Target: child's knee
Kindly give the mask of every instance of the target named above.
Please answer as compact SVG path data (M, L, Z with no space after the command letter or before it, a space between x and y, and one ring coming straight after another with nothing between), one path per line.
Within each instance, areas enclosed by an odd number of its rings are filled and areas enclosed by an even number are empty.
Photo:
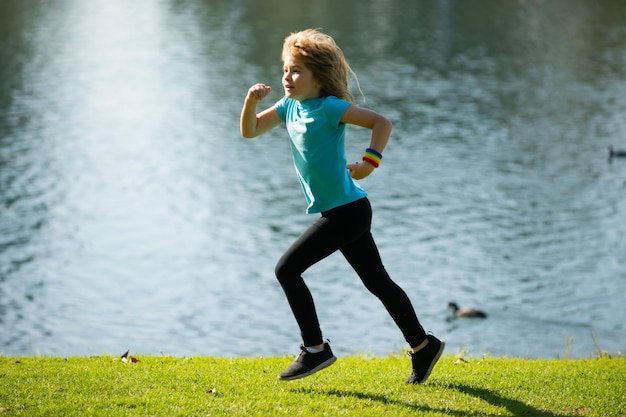
M287 278L289 276L293 274L291 273L290 268L289 269L287 260L285 258L281 258L278 262L275 267L274 273L279 282L284 282Z

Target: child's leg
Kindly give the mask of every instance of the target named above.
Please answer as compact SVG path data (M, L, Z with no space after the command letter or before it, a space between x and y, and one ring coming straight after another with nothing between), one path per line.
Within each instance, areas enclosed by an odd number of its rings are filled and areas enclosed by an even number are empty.
M427 336L417 317L411 302L404 290L392 281L382 263L378 250L370 232L369 231L355 241L341 248L342 253L360 277L367 289L379 298L403 334L406 340L412 348L420 345L426 340Z
M323 344L323 338L311 293L302 278L302 273L312 265L325 258L369 229L369 219L363 219L351 214L359 207L365 205L370 206L366 199L342 206L325 213L294 242L277 263L275 273L285 293L302 335L304 346L311 346Z
M341 249L343 254L362 280L367 289L379 298L411 347L417 346L424 342L427 336L417 317L413 307L407 295L389 276L382 263L376 246L370 233Z
M322 217L301 235L284 254L276 265L275 274L284 291L294 316L300 329L304 346L315 346L324 343L313 299L309 289L302 277L302 273L311 266L334 252L338 249L335 236L328 220Z
M434 366L441 356L446 343L432 335L427 335L418 320L409 298L403 290L391 280L383 265L377 248L369 230L354 241L342 247L341 251L360 277L367 289L377 296L382 302L393 319L400 329L413 351L411 356L412 370L406 383L417 384L424 383L429 377Z

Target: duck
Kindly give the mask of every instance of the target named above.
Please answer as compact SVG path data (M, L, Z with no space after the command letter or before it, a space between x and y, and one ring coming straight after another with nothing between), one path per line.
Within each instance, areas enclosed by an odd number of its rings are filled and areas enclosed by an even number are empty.
M460 308L454 301L450 301L447 306L453 310L453 314L455 318L486 318L487 314L483 311L472 308L466 307Z
M609 152L609 159L611 159L615 157L626 157L626 149L614 149L612 145L611 144L608 148Z

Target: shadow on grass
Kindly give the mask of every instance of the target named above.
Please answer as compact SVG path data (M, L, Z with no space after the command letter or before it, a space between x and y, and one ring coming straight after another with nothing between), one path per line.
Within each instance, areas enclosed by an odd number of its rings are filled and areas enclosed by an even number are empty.
M484 401L495 406L505 408L514 416L555 417L575 417L569 414L556 413L549 411L543 411L536 408L521 401L514 399L505 397L496 392L487 389L474 387L468 385L451 383L443 386L445 387L453 389Z
M416 400L415 402L398 400L382 394L369 393L352 390L334 389L325 389L301 387L293 391L309 394L322 395L343 398L355 398L370 401L378 402L384 405L398 406L414 412L431 412L449 416L469 417L478 416L484 417L500 415L500 413L486 414L484 412L459 409L435 408L425 404L419 404ZM444 384L441 388L448 389L452 389L467 395L484 401L496 407L504 408L514 416L525 417L531 416L536 417L575 417L573 415L543 411L517 400L505 397L497 393L486 389L473 387L462 384Z
M449 413L449 415L468 416L473 415L462 412L449 412L449 410L441 410L435 409L426 405L422 405L415 403L397 400L381 394L368 393L350 390L332 389L322 389L302 387L294 390L295 391L307 394L323 395L342 398L355 398L363 400L374 401L378 402L384 405L400 406L416 412L427 412L425 411L436 412Z

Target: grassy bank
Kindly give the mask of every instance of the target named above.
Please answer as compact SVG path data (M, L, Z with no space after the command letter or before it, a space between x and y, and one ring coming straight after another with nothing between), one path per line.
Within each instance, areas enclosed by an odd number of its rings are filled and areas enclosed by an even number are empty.
M288 357L247 359L197 357L189 358L137 356L136 361L107 356L86 358L17 357L0 357L0 416L251 416L417 416L626 416L626 359L542 360L491 358L461 360L449 355L443 356L426 385L408 386L404 384L410 361L407 357L368 358L364 357L345 357L326 370L303 380L288 382L277 381L276 376L293 359Z

